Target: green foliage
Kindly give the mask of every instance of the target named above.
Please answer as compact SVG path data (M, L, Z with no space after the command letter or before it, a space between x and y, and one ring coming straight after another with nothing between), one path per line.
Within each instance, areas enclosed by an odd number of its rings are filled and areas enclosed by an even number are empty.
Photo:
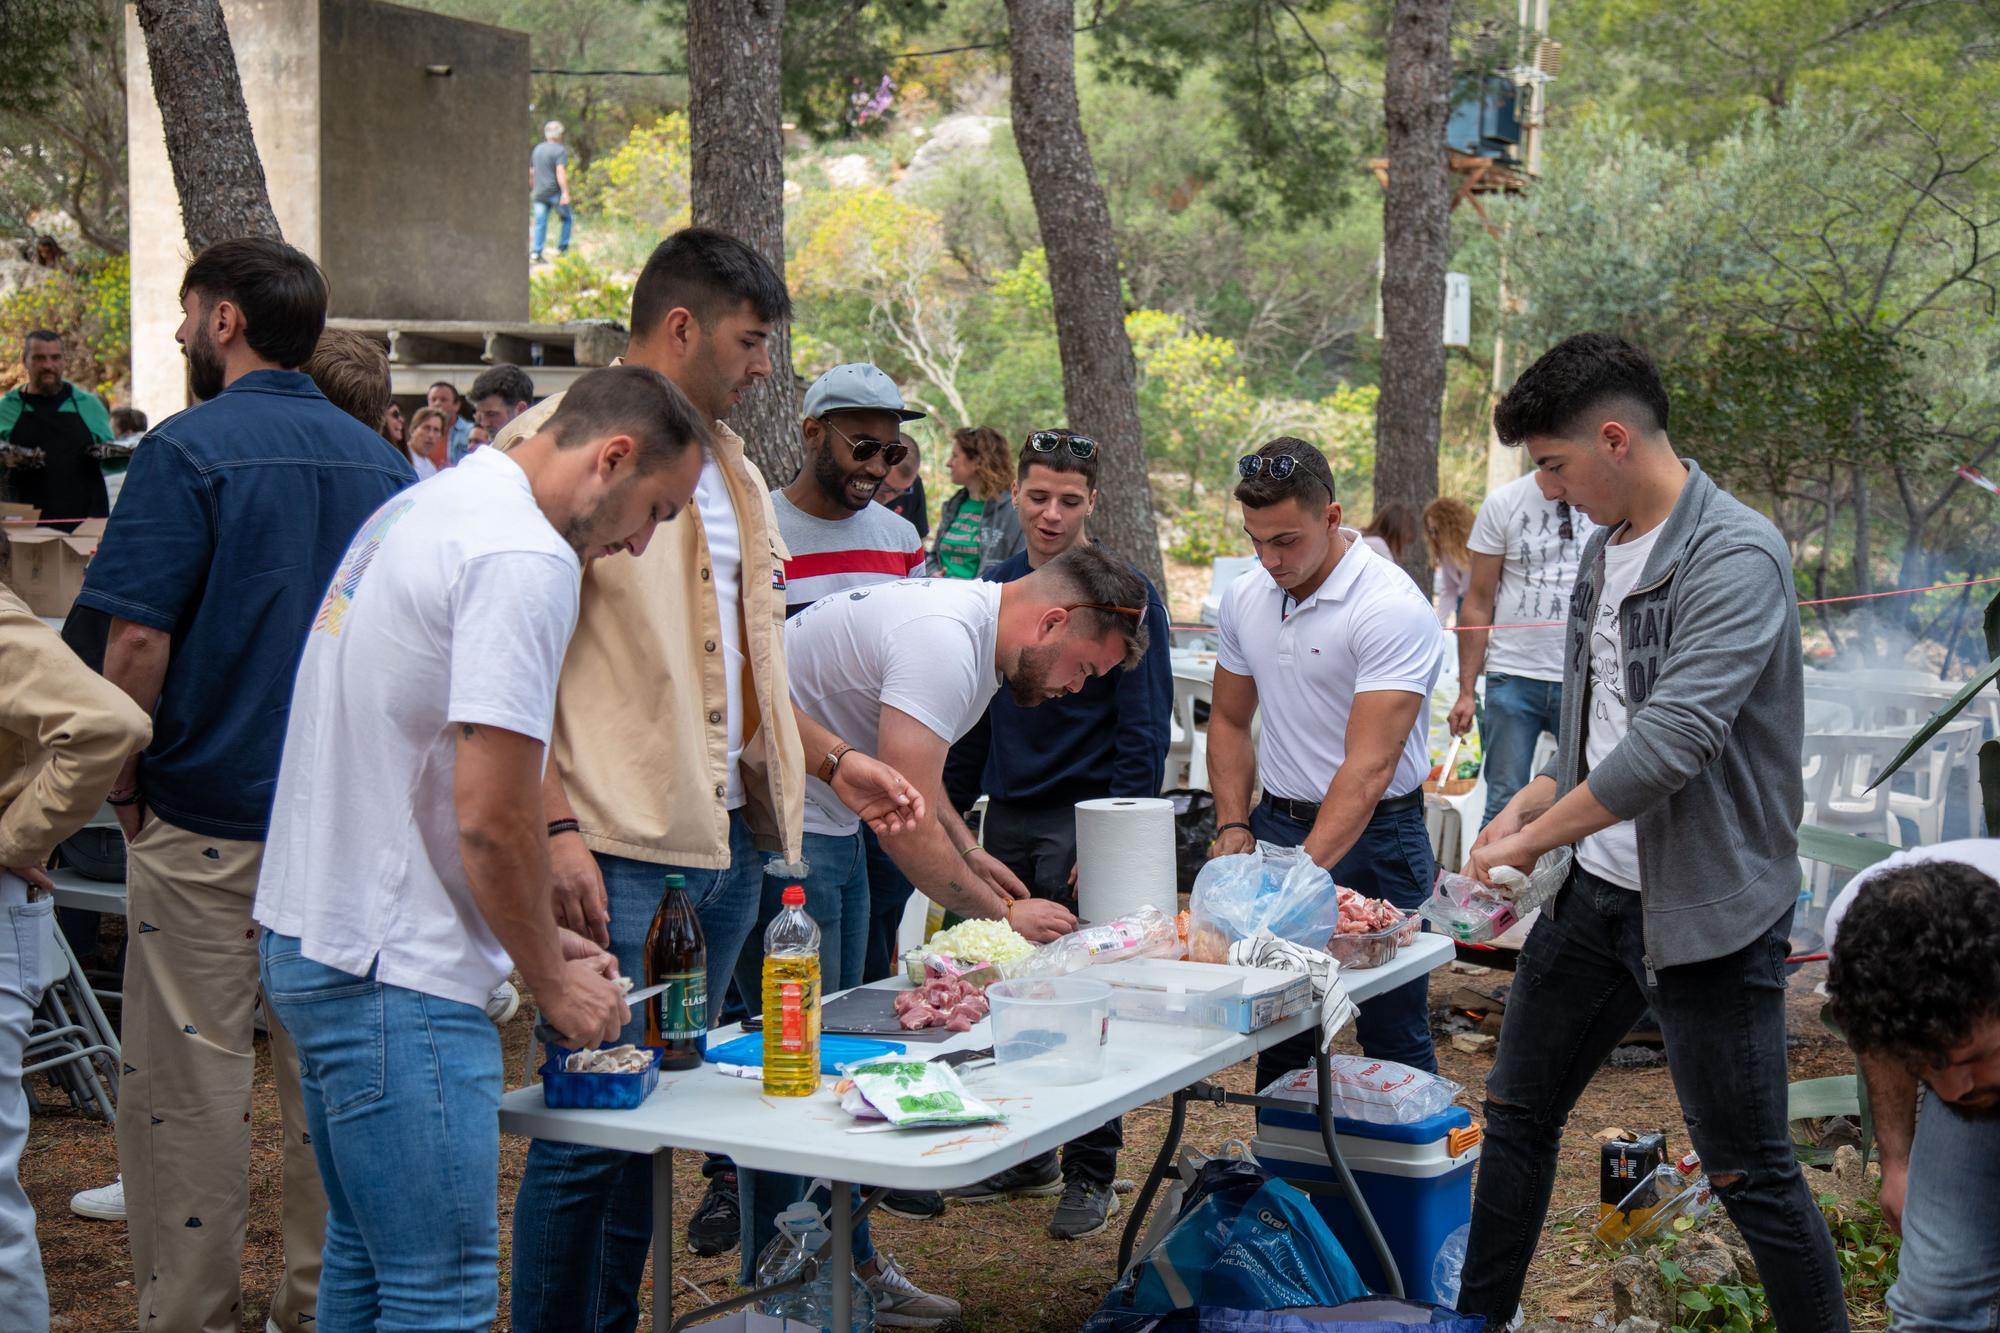
M648 125L635 126L618 147L602 155L581 175L580 202L609 221L657 239L688 224L690 216L689 174L691 155L689 124L685 114L677 111L663 115Z
M541 323L588 319L610 319L623 323L629 316L632 284L593 264L580 250L573 250L531 276L531 319Z
M1878 1204L1871 1200L1847 1201L1829 1193L1817 1200L1832 1236L1846 1301L1857 1322L1882 1309L1886 1292L1895 1281L1901 1240L1889 1229ZM1677 1304L1672 1333L1771 1333L1776 1327L1762 1285L1730 1283L1695 1283L1672 1257L1675 1248L1670 1244L1654 1252L1654 1261L1667 1291Z
M68 353L66 377L89 390L111 397L130 377L130 263L122 253L76 269L47 270L0 301L0 347L19 349L27 331L43 327L61 333ZM0 389L10 388L23 377L17 356L0 363Z

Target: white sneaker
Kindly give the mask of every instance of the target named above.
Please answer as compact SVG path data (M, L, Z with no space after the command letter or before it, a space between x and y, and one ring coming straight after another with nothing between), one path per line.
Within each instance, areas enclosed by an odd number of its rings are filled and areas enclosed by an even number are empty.
M490 994L485 1006L485 1013L495 1025L504 1025L518 1012L520 1001L519 994L511 982L503 981Z
M875 1302L875 1318L878 1326L912 1328L932 1328L959 1317L961 1310L959 1303L949 1298L926 1293L913 1284L888 1252L878 1250L879 1268L878 1274L863 1279Z
M70 1209L76 1215L92 1219L123 1222L127 1215L125 1197L121 1174L109 1185L76 1193L70 1200Z

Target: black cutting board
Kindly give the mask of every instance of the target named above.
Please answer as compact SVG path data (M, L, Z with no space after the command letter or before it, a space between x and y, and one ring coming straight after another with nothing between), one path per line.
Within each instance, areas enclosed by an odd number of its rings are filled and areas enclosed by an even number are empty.
M894 1008L895 997L902 991L863 986L843 993L824 1001L821 1017L821 1032L829 1034L879 1036L904 1041L942 1041L956 1034L942 1027L910 1031L902 1027ZM758 1030L762 1019L752 1018L743 1025L746 1030Z

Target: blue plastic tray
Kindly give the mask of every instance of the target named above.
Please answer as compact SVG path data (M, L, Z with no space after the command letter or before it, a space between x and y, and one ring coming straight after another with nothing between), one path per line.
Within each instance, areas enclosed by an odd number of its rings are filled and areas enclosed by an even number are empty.
M643 1103L657 1087L660 1075L661 1048L645 1047L651 1058L647 1067L638 1073L588 1073L568 1072L563 1067L564 1062L575 1050L552 1045L547 1047L550 1056L540 1070L546 1105L552 1108L575 1109L633 1109Z
M822 1034L820 1038L820 1073L828 1075L838 1074L841 1066L877 1056L905 1054L908 1048L900 1043L853 1036ZM761 1068L763 1062L763 1038L761 1033L750 1033L708 1049L705 1057L709 1062Z

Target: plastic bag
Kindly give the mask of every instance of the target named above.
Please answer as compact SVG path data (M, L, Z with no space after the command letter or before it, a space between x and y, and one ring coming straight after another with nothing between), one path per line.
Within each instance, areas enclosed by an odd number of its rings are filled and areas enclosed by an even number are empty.
M1087 926L1046 944L1024 959L999 969L1007 979L1043 979L1071 974L1091 965L1138 957L1177 959L1182 951L1176 920L1148 904L1110 922Z
M1210 792L1178 789L1163 794L1174 804L1175 825L1177 892L1190 892L1202 869L1208 862L1208 850L1216 835L1215 800Z
M1480 1333L1486 1327L1483 1318L1463 1315L1429 1304L1382 1296L1373 1296L1331 1308L1321 1307L1273 1311L1258 1311L1211 1307L1178 1310L1161 1316L1130 1316L1117 1325L1090 1325L1094 1333L1416 1333Z
M1329 1084L1335 1116L1375 1124L1410 1124L1431 1118L1449 1108L1462 1087L1451 1080L1401 1064L1355 1055L1337 1054L1329 1058ZM1306 1068L1289 1073L1266 1087L1260 1095L1314 1105L1317 1101L1317 1081L1314 1069Z
M1298 850L1259 841L1254 852L1212 859L1197 877L1190 906L1189 956L1196 961L1225 962L1229 943L1263 933L1322 950L1338 927L1338 905L1331 875Z
M941 1062L887 1057L863 1061L847 1067L839 1087L843 1107L858 1118L885 1118L898 1128L962 1125L1006 1120L1004 1113L968 1094L954 1070Z
M1470 1222L1462 1225L1447 1236L1434 1260L1432 1278L1432 1291L1442 1303L1448 1306L1456 1306L1462 1279L1462 1272L1469 1242Z

